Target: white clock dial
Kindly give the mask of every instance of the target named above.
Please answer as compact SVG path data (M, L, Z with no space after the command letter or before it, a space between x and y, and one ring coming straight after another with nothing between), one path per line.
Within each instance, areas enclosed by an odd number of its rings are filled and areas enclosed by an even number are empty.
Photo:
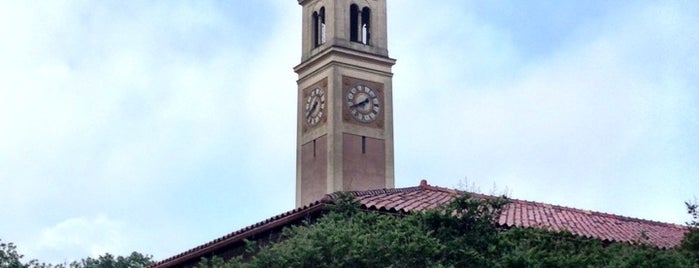
M368 123L376 120L379 116L381 109L381 100L376 91L365 85L357 85L348 90L346 97L346 103L350 114L359 122Z
M305 119L307 124L311 126L317 125L321 120L325 112L325 94L322 88L317 87L307 93L306 95L304 107L305 113Z

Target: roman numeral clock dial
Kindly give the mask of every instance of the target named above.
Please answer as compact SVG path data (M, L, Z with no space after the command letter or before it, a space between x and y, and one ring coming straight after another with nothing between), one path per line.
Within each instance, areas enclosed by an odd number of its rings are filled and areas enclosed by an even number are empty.
M318 124L323 116L325 112L325 94L322 88L316 87L307 94L305 102L305 117L306 123L310 126L314 126Z
M350 115L359 122L365 123L369 123L377 119L381 110L381 101L377 93L371 88L365 85L357 85L348 90L346 97L346 102Z

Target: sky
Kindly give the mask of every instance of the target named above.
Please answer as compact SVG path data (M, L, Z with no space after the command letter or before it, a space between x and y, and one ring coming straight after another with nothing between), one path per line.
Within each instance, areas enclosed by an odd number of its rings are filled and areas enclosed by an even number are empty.
M301 59L301 6L290 0L222 1L0 1L0 240L15 243L26 258L56 263L109 253L124 255L136 251L164 259L295 207L296 75L292 69ZM442 1L388 0L388 31L389 55L397 60L393 79L396 187L417 186L422 178L437 186L477 190L487 193L508 193L510 197L679 224L689 220L683 202L699 195L699 26L699 1L473 1L461 0Z

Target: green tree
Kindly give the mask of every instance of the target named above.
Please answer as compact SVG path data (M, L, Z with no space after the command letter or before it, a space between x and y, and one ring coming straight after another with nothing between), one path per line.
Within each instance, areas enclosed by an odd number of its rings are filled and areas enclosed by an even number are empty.
M16 246L12 243L4 243L0 239L0 268L15 268L26 267L22 262L23 255L19 254L16 250Z
M686 201L685 204L687 208L687 212L691 215L692 219L686 223L689 227L689 230L683 239L681 247L692 254L694 258L696 263L699 264L699 206L697 203L696 199L693 201Z
M114 256L108 253L95 258L88 257L81 260L72 262L68 267L75 268L121 268L144 267L149 265L153 263L152 256L136 252L132 252L129 256Z
M129 256L114 256L108 253L95 258L88 257L78 261L74 261L69 264L64 263L60 264L56 264L42 263L35 259L24 262L21 260L25 257L17 252L15 243L3 243L0 238L0 268L86 268L131 268L144 267L153 263L152 256L136 252L131 253Z

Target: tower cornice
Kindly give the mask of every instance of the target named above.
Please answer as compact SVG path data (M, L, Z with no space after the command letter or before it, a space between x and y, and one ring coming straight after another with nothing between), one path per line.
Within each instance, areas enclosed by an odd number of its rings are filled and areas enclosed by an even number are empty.
M342 63L352 65L351 61L360 61L363 69L381 73L385 75L392 76L391 67L396 64L396 59L350 49L340 46L332 46L314 55L314 56L294 67L294 71L298 74L300 79L302 79L308 75L309 68L312 67L316 70L333 63ZM366 67L371 66L370 69Z

